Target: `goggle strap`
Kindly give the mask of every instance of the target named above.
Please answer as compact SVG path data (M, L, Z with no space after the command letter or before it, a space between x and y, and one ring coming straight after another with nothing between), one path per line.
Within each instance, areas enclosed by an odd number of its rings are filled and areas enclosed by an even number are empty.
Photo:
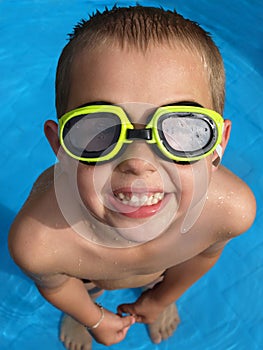
M221 161L222 157L223 154L221 153L223 153L222 146L219 144L218 144L215 150L217 153Z
M218 155L218 157L211 163L216 167L218 167L221 162L223 154L222 146L219 144L218 144L215 150Z
M215 149L216 153L218 154L218 158L217 158L213 161L213 165L216 167L219 166L219 165L221 162L223 155L223 150L221 145L219 144L218 144ZM224 123L222 126L222 136L224 132Z

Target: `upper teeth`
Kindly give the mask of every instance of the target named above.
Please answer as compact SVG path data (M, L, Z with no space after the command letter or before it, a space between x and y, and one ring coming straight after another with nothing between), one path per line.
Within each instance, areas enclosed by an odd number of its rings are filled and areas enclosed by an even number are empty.
M145 205L149 206L157 203L164 198L164 193L159 192L152 194L149 195L145 194L138 194L140 193L130 195L120 192L116 194L116 196L123 204L135 207L141 207L139 206Z

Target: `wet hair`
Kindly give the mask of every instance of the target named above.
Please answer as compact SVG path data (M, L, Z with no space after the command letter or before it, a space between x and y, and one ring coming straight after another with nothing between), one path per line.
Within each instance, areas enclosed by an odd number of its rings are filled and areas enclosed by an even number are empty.
M200 56L207 71L211 92L213 107L219 113L223 113L225 94L225 76L222 58L218 49L211 37L209 33L204 30L196 23L188 19L186 19L175 11L165 10L161 8L147 7L137 5L129 7L119 7L115 6L109 10L107 8L102 12L98 11L90 16L88 20L82 20L75 26L72 34L69 34L69 41L63 50L60 56L57 68L56 81L56 105L58 118L66 112L70 90L71 70L75 55L84 50L92 50L102 45L114 46L118 45L122 48L135 48L139 50L146 51L149 45L168 45L175 47L182 44L186 49L191 50Z

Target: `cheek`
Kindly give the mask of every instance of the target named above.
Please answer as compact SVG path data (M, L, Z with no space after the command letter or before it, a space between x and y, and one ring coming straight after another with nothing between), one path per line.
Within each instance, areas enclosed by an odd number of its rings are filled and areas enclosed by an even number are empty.
M174 164L167 169L169 176L175 187L180 194L180 206L182 210L187 209L190 205L192 206L196 204L203 199L206 194L209 184L211 171L209 171L208 164L206 160L202 160L190 165L178 165Z
M194 173L191 166L186 165L179 169L179 175L181 187L180 186L181 195L181 199L180 204L181 208L185 210L186 208L187 210L190 205L193 197L195 187L194 174Z
M187 176L185 177L189 180L184 183L186 189L188 185L190 183L192 195L191 206L193 206L204 199L206 196L211 177L211 167L209 166L210 162L208 159L203 159L205 160L200 160L190 166L189 165L188 174L188 178Z
M96 194L101 192L94 180L94 170L93 168L89 166L82 165L78 167L77 176L77 185L79 193L81 197L85 202L88 201L93 201L97 198Z
M78 168L77 175L77 185L80 196L85 206L90 208L97 206L103 206L104 196L107 186L109 176L108 172L106 168L102 166L88 166L81 163Z

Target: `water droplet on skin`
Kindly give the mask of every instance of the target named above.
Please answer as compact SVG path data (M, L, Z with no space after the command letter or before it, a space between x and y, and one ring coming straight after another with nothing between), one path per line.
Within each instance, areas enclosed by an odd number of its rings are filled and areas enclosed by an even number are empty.
M78 260L78 270L80 271L82 263L82 259L80 257Z
M217 205L218 207L224 204L225 198L223 196L219 196L217 200Z
M231 198L234 194L233 190L232 192L231 190L226 196L226 197L228 200L231 199Z
M188 232L187 231L187 229L186 228L182 228L181 232L184 233Z

